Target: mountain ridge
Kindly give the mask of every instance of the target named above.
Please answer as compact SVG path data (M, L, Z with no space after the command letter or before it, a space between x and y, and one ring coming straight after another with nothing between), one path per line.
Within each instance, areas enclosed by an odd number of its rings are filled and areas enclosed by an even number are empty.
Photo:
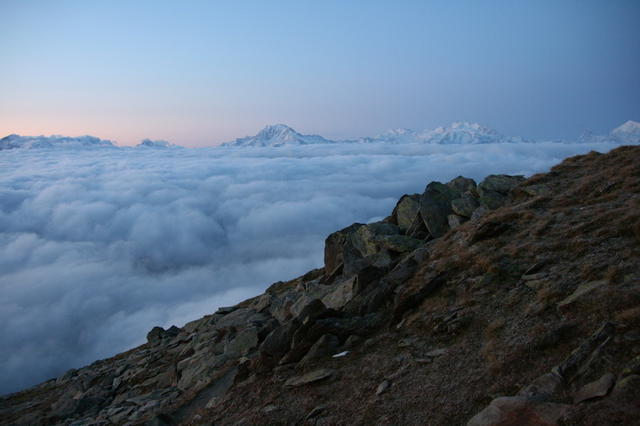
M324 266L292 280L274 283L262 294L182 326L150 330L146 344L106 360L100 360L29 389L0 398L0 416L3 424L270 424L466 424L471 425L632 424L640 410L640 147L620 147L607 154L594 153L568 158L548 172L528 178L492 174L479 183L461 176L447 183L429 182L423 193L402 195L389 217L379 222L351 225L326 237Z
M401 144L482 144L505 143L534 143L538 141L517 136L506 136L493 129L477 123L463 122L453 122L449 126L419 131L403 128L391 129L376 136L342 140L331 140L318 135L305 135L284 124L267 125L254 136L247 136L219 145L224 148L255 147L273 147L313 145L372 143ZM113 142L91 136L69 137L56 135L50 136L22 136L13 134L0 139L0 150L16 149L61 148L122 148ZM585 132L574 141L578 143L599 143L640 144L640 123L629 120L605 135L596 135L589 131ZM155 141L145 139L135 147L172 148L183 147L164 141ZM555 141L559 142L570 143L573 141Z

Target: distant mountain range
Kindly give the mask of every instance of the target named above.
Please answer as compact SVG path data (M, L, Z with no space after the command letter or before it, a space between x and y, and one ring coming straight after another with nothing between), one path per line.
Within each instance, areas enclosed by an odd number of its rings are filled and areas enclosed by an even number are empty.
M506 143L533 143L537 141L520 137L506 136L493 129L481 125L477 123L461 122L455 122L446 127L439 127L429 130L418 131L403 128L390 130L374 137L367 137L351 140L330 140L318 135L303 135L288 126L281 124L267 126L254 136L248 136L223 144L224 147L276 147L290 145L332 144L343 143L376 143L399 144L417 143L422 144L483 144ZM588 132L582 135L576 142L609 142L631 144L640 143L640 123L633 121L628 121L607 135L594 135Z
M284 124L268 125L255 135L243 137L220 145L224 147L270 147L333 144L379 143L392 144L482 144L509 143L533 143L537 141L520 137L506 136L493 129L476 123L462 122L455 122L448 126L419 131L403 128L390 130L374 137L365 137L349 140L331 140L318 135L305 135ZM22 136L13 134L0 139L0 150L21 148L26 149L51 148L120 148L111 141L91 136L70 137L60 136ZM620 144L640 144L640 123L629 120L606 135L597 135L587 131L574 141L558 141L563 142L585 143L608 142ZM183 148L166 141L145 139L134 148L157 149Z

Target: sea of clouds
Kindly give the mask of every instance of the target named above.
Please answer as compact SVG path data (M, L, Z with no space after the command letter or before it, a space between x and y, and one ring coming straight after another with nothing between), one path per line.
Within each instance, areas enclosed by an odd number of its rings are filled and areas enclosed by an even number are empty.
M530 174L547 170L567 156L598 150L604 153L616 146L609 143L570 144L540 143L530 144L456 145L346 145L224 149L20 149L0 151L0 372L0 394L15 391L143 343L147 332L154 326L179 325L258 294L275 281L291 279L322 264L324 240L329 233L353 223L378 220L388 215L402 194L421 192L431 180L447 181L460 174L480 180L489 173Z

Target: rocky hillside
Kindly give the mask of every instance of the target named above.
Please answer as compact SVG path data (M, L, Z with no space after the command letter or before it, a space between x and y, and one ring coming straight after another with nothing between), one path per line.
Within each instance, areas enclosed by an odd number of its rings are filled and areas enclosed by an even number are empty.
M324 267L288 282L274 283L261 295L177 328L153 328L142 346L0 399L1 424L133 424L242 425L271 424L590 425L638 424L640 408L640 147L621 147L606 155L596 153L570 158L547 173L530 177L490 176L480 183L460 177L445 184L431 182L422 194L404 195L388 219L373 224L354 224L327 237Z

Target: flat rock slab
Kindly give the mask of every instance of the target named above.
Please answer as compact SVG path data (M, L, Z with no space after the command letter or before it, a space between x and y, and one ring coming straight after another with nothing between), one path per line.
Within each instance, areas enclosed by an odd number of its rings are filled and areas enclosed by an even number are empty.
M556 425L569 414L571 407L570 405L536 401L521 397L501 397L493 400L489 406L469 420L466 426L486 426L513 425L546 426Z
M558 308L562 308L575 302L582 297L587 294L607 284L607 280L600 280L598 281L593 281L582 284L569 296L562 301L558 303Z
M597 380L587 384L580 388L573 396L574 403L577 403L591 399L605 396L611 389L615 383L615 376L611 373L607 373Z
M329 369L320 369L305 374L301 376L292 377L285 382L285 387L297 387L321 381L327 379L331 377L335 374L335 370Z

